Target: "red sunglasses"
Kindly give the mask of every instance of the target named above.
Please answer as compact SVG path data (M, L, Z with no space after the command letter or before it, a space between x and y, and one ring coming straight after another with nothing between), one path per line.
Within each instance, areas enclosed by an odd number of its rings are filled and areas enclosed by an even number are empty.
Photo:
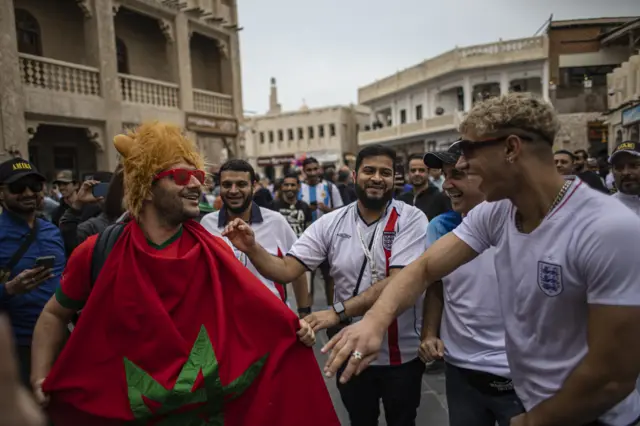
M196 178L200 183L200 184L204 184L205 178L205 172L201 170L177 169L170 169L157 174L154 178L154 182L170 175L174 181L177 185L184 186L188 185L191 180L192 176Z

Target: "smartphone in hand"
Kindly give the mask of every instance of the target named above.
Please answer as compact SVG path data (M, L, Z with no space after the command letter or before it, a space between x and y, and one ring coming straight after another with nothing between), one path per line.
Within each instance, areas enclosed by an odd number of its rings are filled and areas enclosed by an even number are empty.
M43 267L44 270L48 269L52 269L54 268L55 260L55 256L44 256L42 257L38 257L35 262L35 267Z

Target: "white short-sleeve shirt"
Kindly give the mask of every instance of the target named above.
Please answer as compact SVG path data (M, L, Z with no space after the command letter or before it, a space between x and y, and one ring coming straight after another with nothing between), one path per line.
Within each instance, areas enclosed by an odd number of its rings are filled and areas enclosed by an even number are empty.
M266 251L275 256L282 257L288 252L295 241L296 236L284 217L280 213L259 207L256 203L252 203L250 225L255 234L255 239ZM233 249L237 259L243 263L261 282L279 298L286 302L284 286L266 278L259 273L248 257L235 248L227 238L223 238L228 245ZM200 222L202 226L212 234L220 238L229 217L224 206L221 210L205 215Z
M567 377L588 352L587 335L589 304L640 306L640 265L635 248L640 244L640 219L628 209L622 209L618 201L592 189L576 178L563 199L533 232L525 234L519 232L514 224L515 208L509 200L492 203L482 203L471 211L454 233L474 250L480 254L492 246L496 248L495 263L506 332L506 349L515 388L527 411L554 395L561 387ZM611 426L627 426L640 416L640 394L635 390L623 401L603 415L600 420Z
M630 195L618 192L610 196L613 198L619 200L623 204L634 212L638 216L640 216L640 196L634 195Z
M327 258L329 262L330 274L335 281L334 302L347 300L369 288L372 284L370 265L365 256L362 243L369 247L381 280L388 275L388 269L407 266L425 252L426 244L427 217L420 210L397 200L392 200L388 206L382 219L367 225L360 216L356 202L343 208L324 215L310 226L293 246L288 254L298 260L309 270L314 270ZM411 361L417 357L422 320L422 297L413 307L402 313L390 327L383 343L383 348L374 365L395 365ZM362 242L357 231L358 225L361 230ZM377 239L373 241L377 230Z

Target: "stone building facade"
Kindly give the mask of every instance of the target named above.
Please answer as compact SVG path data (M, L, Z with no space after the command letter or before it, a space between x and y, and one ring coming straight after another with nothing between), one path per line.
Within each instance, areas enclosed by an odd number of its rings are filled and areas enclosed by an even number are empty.
M407 158L412 153L447 149L450 144L459 137L457 130L461 120L477 101L512 91L531 92L548 100L548 39L544 36L502 41L487 44L456 48L358 89L358 103L371 109L370 119L363 131L359 133L358 142L361 147L371 144L382 144L393 146L401 157Z
M368 108L356 105L341 105L310 108L304 105L298 110L290 111L283 111L278 99L276 80L272 77L269 104L269 109L266 114L246 118L243 125L247 157L254 167L272 180L280 177L298 160L303 156L316 158L321 164L337 166L343 164L354 166L355 153L357 152L357 139L359 131L368 123L370 112Z
M226 155L244 156L243 147L238 141L238 124L242 117L242 97L236 0L9 0L0 3L0 161L18 155L30 158L49 178L61 169L71 169L79 175L99 170L114 170L118 157L111 142L115 135L149 120L167 121L185 127L209 161L216 164Z

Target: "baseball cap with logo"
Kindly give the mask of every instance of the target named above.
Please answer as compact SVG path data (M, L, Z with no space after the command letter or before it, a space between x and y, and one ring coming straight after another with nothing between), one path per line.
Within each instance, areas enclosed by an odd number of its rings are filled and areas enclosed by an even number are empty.
M609 158L609 163L613 162L614 157L622 153L626 153L635 156L640 156L640 143L635 141L625 141L616 146L616 147Z
M35 176L43 181L46 180L44 176L39 173L34 165L25 159L19 158L14 158L0 164L0 184L9 184L27 176Z
M426 153L423 159L425 165L429 168L438 169L442 169L444 164L449 165L456 164L460 155L459 149L455 141L448 149L447 151L438 151L430 152Z
M75 182L74 175L73 177L73 172L70 170L62 170L57 174L56 178L53 183L56 184L62 183L65 184Z

